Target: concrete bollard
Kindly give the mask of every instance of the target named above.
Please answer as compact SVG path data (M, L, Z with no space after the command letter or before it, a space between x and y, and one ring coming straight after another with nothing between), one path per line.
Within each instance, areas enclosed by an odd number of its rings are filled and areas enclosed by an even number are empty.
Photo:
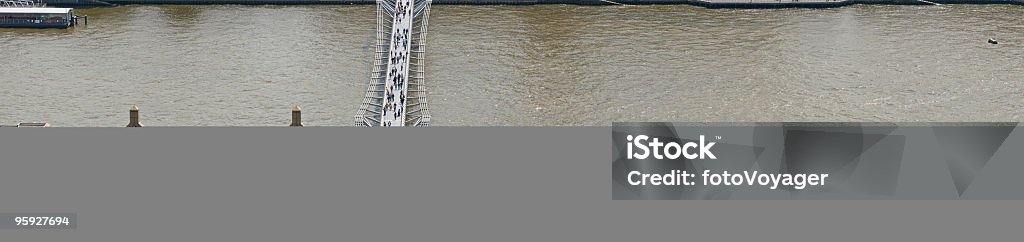
M301 108L297 105L293 107L292 112L292 122L289 127L302 127L304 126L301 120Z
M135 105L134 104L130 110L130 121L127 127L143 127L143 126L139 121L139 108Z

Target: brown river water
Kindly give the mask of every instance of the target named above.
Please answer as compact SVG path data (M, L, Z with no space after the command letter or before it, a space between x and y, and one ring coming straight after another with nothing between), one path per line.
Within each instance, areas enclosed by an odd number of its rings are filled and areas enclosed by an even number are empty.
M462 6L440 5L432 7L427 45L427 81L434 126L603 126L618 121L1024 121L1024 6L993 5L896 6L858 5L832 9L707 9L682 5L642 6ZM375 21L373 5L336 6L135 6L77 9L78 15L89 15L90 25L65 30L0 29L0 124L11 125L20 122L48 122L54 126L114 127L127 125L129 108L136 103L142 110L142 123L148 126L287 126L292 105L301 105L306 126L351 126L370 74ZM985 42L989 37L1001 41L997 46Z

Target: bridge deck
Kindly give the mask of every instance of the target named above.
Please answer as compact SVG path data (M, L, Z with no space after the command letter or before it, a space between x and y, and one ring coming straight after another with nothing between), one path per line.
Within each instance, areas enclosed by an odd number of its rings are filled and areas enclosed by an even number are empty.
M412 28L412 0L397 0L394 9L395 14L393 19L392 26L389 63L386 75L383 109L380 126L404 126L405 111L407 91L410 44L409 34Z
M426 99L423 64L424 60L424 39L431 0L378 0L377 15L378 15L377 40L374 64L368 88L362 104L355 117L355 124L359 126L429 126L430 117Z

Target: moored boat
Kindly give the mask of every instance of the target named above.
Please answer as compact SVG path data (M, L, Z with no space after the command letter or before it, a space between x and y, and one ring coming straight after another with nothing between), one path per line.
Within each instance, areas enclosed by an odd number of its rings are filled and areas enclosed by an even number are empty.
M73 9L69 8L0 8L0 28L66 28L72 26L74 21L74 16Z
M66 28L75 24L75 17L73 9L69 8L47 8L44 3L40 3L30 0L0 0L0 28Z

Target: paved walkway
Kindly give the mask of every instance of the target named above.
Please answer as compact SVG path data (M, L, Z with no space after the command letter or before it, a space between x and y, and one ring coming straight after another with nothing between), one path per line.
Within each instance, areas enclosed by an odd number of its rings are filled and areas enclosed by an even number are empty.
M410 37L413 19L413 0L396 0L395 15L392 25L392 34L388 62L388 69L385 81L385 97L382 102L381 125L387 127L405 125L406 103L409 74L409 67L411 38Z

